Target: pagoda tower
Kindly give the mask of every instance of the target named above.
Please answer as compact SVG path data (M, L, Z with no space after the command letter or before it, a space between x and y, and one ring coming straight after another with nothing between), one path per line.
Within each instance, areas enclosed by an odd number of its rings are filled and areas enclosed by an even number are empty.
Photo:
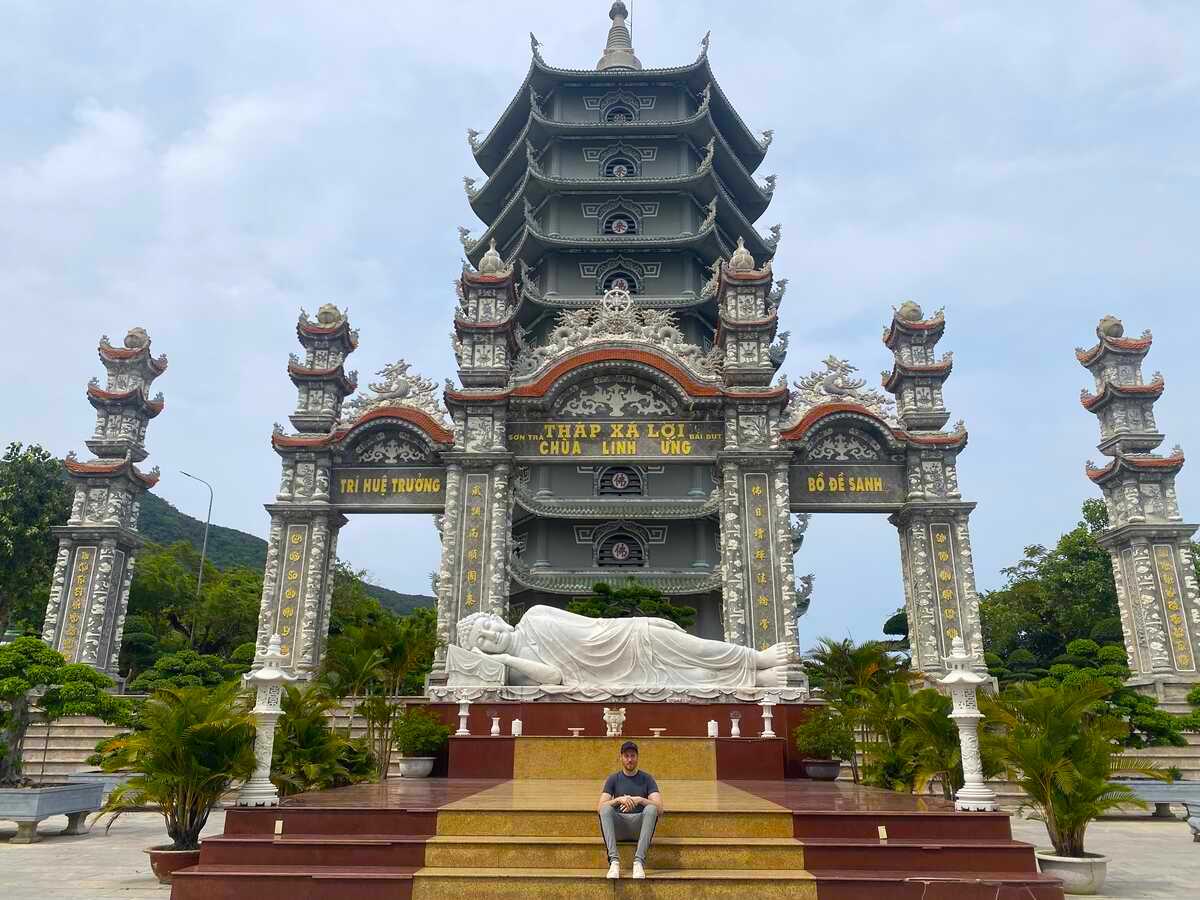
M1097 538L1111 555L1123 630L1134 685L1168 703L1182 704L1188 686L1200 681L1196 660L1200 650L1200 601L1190 540L1198 526L1184 523L1178 504L1174 480L1186 461L1179 446L1167 457L1153 451L1165 440L1155 421L1153 406L1165 390L1163 376L1157 372L1147 384L1142 375L1142 362L1152 346L1152 334L1147 330L1138 338L1126 338L1121 320L1106 315L1096 328L1098 343L1090 349L1076 349L1076 357L1095 379L1095 392L1081 391L1081 404L1099 419L1101 438L1098 449L1112 460L1102 467L1089 460L1085 473L1103 492L1110 524Z
M719 519L738 466L724 474L714 455L640 458L626 434L662 435L647 419L676 420L682 408L736 424L738 411L729 398L742 391L766 435L767 416L777 417L787 391L770 387L787 341L776 338L778 291L773 291L770 264L779 232L765 240L753 226L770 202L776 179L755 180L771 137L753 135L721 90L709 65L707 36L695 62L674 68L645 69L631 45L625 3L615 2L606 43L594 70L557 69L544 62L536 38L528 75L486 138L469 131L472 152L487 181L465 180L470 206L486 227L476 240L460 228L469 264L461 275L453 338L462 389L447 390L447 404L477 473L465 479L493 496L494 564L484 591L454 587L453 565L445 566L441 615L451 621L480 608L517 613L533 604L564 605L602 580L616 585L631 576L698 610L696 633L717 639L744 628L745 615L723 608ZM592 342L598 345L588 362L589 376L556 396L541 394L539 380L566 351ZM651 385L658 372L637 356L648 345L682 360L676 371L703 388L697 397L674 397ZM527 427L548 429L547 457L512 459L504 438ZM548 422L589 419L608 440L576 447ZM678 441L686 426L667 426L665 439Z
M142 543L136 531L142 494L158 482L158 468L144 474L134 464L146 458L145 440L147 425L165 408L162 395L148 396L153 381L167 369L167 357L151 355L151 341L144 329L134 328L126 335L122 347L113 347L105 335L97 348L108 377L104 387L94 378L87 387L87 398L96 411L96 428L86 444L96 458L81 463L72 451L64 463L74 494L68 523L52 530L60 540L42 638L70 662L87 664L111 676L116 676L135 555Z

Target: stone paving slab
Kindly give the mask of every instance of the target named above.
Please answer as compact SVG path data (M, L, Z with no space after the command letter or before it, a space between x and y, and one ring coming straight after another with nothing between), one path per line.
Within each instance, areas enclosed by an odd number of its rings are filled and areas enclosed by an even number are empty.
M50 817L39 824L40 842L28 845L10 844L16 833L16 824L0 820L0 896L7 900L115 900L119 898L151 897L168 900L171 887L159 884L150 869L146 848L168 842L162 817L155 812L123 813L106 837L102 824L81 836L58 836L68 822L65 816ZM223 831L225 812L219 810L211 813L203 835L219 834Z
M44 840L32 845L15 845L8 843L16 833L15 824L0 821L0 895L9 900L117 900L121 898L153 897L168 900L169 888L156 883L143 848L167 842L161 816L147 812L122 815L106 838L101 827L80 837L56 836L66 825L66 816L50 817L39 826ZM1097 822L1088 828L1088 849L1111 856L1108 881L1100 900L1182 900L1193 896L1200 881L1200 843L1194 843L1186 822L1138 817ZM1048 843L1042 823L1013 817L1014 838L1042 846ZM203 834L218 834L223 831L224 811L213 811Z
M1140 900L1146 898L1165 900L1196 897L1200 878L1200 843L1193 842L1190 827L1182 820L1156 819L1147 814L1117 819L1107 819L1091 824L1087 829L1085 846L1089 852L1097 852L1110 857L1104 893L1093 896L1110 900ZM1011 823L1014 838L1041 847L1049 847L1049 840L1043 823L1014 816Z

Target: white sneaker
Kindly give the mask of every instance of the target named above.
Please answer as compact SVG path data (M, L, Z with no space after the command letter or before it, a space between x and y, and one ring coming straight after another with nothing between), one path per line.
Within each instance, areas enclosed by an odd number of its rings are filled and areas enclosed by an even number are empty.
M645 879L646 876L642 862L635 860L632 867L632 878L637 879Z
M620 865L619 861L611 861L607 874L607 879L618 879L620 876ZM637 864L635 864L635 874L638 869Z

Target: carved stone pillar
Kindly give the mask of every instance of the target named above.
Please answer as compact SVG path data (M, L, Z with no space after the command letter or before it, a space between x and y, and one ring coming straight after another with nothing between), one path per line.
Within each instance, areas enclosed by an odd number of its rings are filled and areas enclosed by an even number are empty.
M724 452L720 459L723 478L721 531L724 627L726 641L762 649L783 641L797 643L794 609L796 600L792 564L787 467L791 454L785 450L752 453Z
M974 669L984 671L983 648L968 522L974 503L949 502L945 503L909 503L888 519L897 527L900 542L902 571L913 668L931 677L943 674L945 657L950 655L954 639L961 636Z
M965 651L962 635L952 638L950 654L944 660L947 673L939 682L949 692L952 702L951 718L955 723L959 732L961 758L964 776L964 786L956 793L955 808L961 811L995 811L998 807L996 795L984 782L978 734L978 724L982 717L977 700L977 688L988 681L987 676L971 671L973 660Z
M256 703L252 711L257 723L254 743L255 769L251 777L240 788L236 803L242 807L273 807L279 804L278 791L270 779L276 725L281 713L281 703L284 686L297 678L280 668L284 661L281 636L277 634L271 637L260 667L243 676L245 686L255 689Z
M262 667L272 634L281 637L282 667L304 678L314 678L320 667L326 634L332 585L332 570L337 532L348 520L331 508L272 503L266 507L272 516L258 630L258 646L254 668Z

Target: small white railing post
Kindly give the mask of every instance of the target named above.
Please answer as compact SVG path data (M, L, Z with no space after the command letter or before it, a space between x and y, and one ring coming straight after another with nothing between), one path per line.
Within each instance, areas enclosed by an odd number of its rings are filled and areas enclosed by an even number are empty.
M978 723L982 717L977 700L977 687L989 679L971 670L972 658L967 655L961 635L953 639L951 655L945 658L947 674L938 682L948 690L953 704L950 716L958 728L965 785L956 793L955 808L964 811L994 811L998 808L996 795L984 782L979 746Z
M279 668L284 659L281 650L281 636L275 633L270 640L268 650L263 659L263 666L243 676L243 683L256 689L256 704L252 711L257 723L254 747L256 764L253 776L242 785L237 798L237 805L244 807L273 807L279 804L278 791L270 779L273 748L276 725L281 713L281 703L284 685L297 680L297 676L292 675Z

